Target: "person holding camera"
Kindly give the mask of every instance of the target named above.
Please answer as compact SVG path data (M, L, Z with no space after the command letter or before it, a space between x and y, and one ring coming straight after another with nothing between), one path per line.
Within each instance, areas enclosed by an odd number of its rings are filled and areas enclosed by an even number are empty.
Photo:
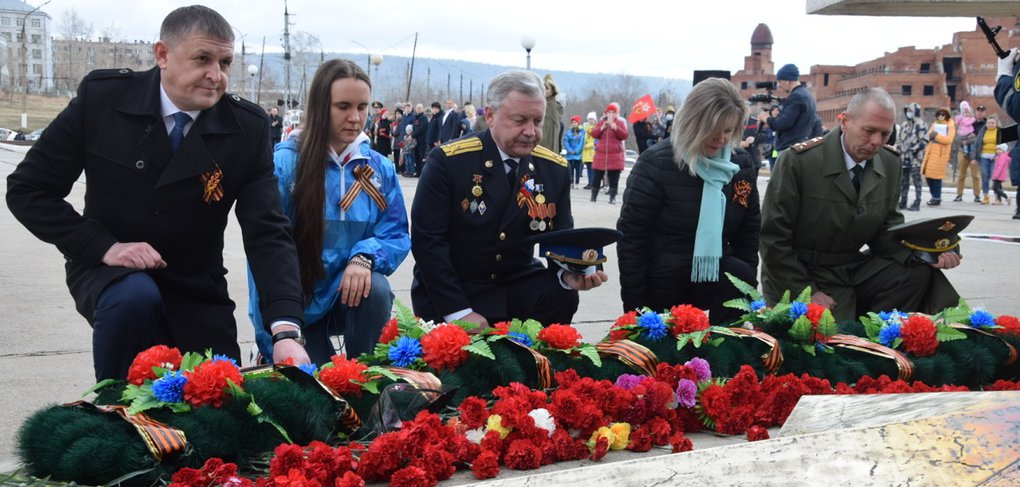
M591 201L595 203L604 176L608 178L610 204L615 204L619 177L625 165L625 154L624 144L629 135L629 131L624 119L618 115L619 111L619 104L613 101L607 107L604 115L598 122L590 134L597 142L593 163L595 180L592 186Z
M780 152L796 143L804 141L821 134L816 128L816 102L807 87L799 82L799 70L794 64L786 64L777 71L778 88L788 95L779 105L779 113L775 115L773 111L759 113L758 121L768 125L776 134L774 147L776 151Z

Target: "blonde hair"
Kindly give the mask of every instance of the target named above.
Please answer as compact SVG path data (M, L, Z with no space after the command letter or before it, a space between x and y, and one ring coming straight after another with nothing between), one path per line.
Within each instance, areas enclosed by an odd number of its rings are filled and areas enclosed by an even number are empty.
M695 175L695 168L690 162L695 161L699 155L704 142L717 133L731 127L735 135L730 142L733 146L739 142L748 113L748 107L733 84L727 80L719 78L709 78L697 84L687 97L672 126L671 140L674 152L674 160L682 170L686 165L691 174Z

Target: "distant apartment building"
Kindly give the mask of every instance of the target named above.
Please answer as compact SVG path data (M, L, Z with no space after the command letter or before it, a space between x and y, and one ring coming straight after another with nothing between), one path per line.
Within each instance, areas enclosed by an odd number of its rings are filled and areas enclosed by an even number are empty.
M53 64L51 38L51 19L48 14L20 0L0 0L0 64L0 84L4 89L20 91L26 81L29 92L50 91L53 87Z
M155 66L153 43L143 41L125 42L111 41L108 37L97 40L69 39L53 39L54 82L57 90L63 92L76 90L82 78L92 70L110 68L127 68L137 71L147 70Z
M881 57L851 66L812 65L808 74L801 74L801 81L808 84L817 101L818 113L827 129L837 125L837 116L844 111L853 95L869 87L881 87L891 94L898 107L917 102L926 111L926 119L932 119L935 111L941 107L958 108L960 101L968 101L972 106L985 105L990 113L996 113L1005 120L1005 115L995 102L993 94L998 60L983 34L975 25L975 31L953 33L952 43L933 49L918 49L912 46L902 47ZM755 88L755 82L776 80L772 58L772 35L766 24L759 24L752 35L750 56L745 57L744 68L730 77L746 98L765 90ZM1020 47L1020 26L1016 17L986 18L990 25L1003 27L997 38L1001 48ZM901 109L898 118L903 119Z

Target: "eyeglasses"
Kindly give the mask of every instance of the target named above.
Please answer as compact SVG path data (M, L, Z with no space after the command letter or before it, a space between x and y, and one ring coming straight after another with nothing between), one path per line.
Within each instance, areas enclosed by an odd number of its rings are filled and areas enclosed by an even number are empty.
M976 107L976 110L983 111L987 108L984 107L986 106L980 105Z

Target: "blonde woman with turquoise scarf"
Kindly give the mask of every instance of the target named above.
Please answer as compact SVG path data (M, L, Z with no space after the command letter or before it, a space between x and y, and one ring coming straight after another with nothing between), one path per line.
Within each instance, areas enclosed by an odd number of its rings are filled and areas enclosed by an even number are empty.
M725 324L735 320L740 313L724 307L723 302L742 295L724 275L728 272L751 284L756 284L760 219L757 173L751 155L736 146L747 116L747 105L733 85L725 79L710 78L694 86L677 115L671 130L671 144L659 144L642 154L629 176L617 227L623 234L618 246L622 298L625 311L646 307L660 312L678 304L689 304L708 310L712 324Z

